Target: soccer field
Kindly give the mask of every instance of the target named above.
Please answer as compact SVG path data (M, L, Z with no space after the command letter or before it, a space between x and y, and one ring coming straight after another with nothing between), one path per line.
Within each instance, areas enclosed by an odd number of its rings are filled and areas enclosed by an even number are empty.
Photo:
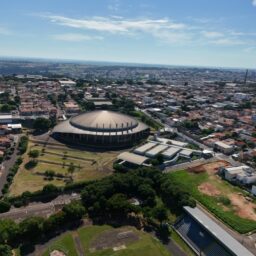
M170 256L170 253L166 250L162 244L150 235L144 232L136 230L134 227L124 227L116 229L105 225L103 226L92 226L78 229L77 231L73 231L61 236L59 239L52 243L44 253L43 256L48 256L51 251L58 250L63 252L71 256L78 256L77 249L84 255L93 256L140 256L144 255L151 256ZM81 245L81 247L77 245Z
M215 174L206 172L202 172L198 173L182 170L168 174L168 177L179 186L181 186L199 202L203 205L217 217L227 224L232 228L240 233L246 233L256 229L256 206L255 201L247 201L248 196L244 191L239 188L234 186L223 180Z

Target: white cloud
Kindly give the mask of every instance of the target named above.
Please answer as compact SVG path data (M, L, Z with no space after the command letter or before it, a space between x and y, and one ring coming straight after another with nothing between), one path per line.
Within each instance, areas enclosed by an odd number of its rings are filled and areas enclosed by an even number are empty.
M252 5L255 6L256 6L256 0L252 0Z
M47 14L49 15L39 15L42 17L47 19L54 24L79 30L91 31L100 36L98 39L102 38L101 36L106 34L106 33L114 35L131 36L142 36L146 34L158 39L158 41L173 44L188 44L193 45L198 44L202 45L213 44L225 47L227 46L244 45L248 47L252 46L252 40L249 40L248 36L253 36L240 31L228 30L224 28L214 29L210 29L211 25L207 23L199 26L193 26L193 23L188 24L177 22L167 18L155 19L146 18L128 19L118 16L102 17L80 18L73 18L57 15ZM91 38L86 35L74 33L74 34L55 35L55 39L68 41L78 41L91 40ZM97 40L97 37L92 38Z
M66 41L73 42L77 42L93 40L103 40L103 37L99 36L91 36L82 34L72 33L68 33L64 34L57 34L52 36L55 40Z
M77 19L60 16L53 15L51 16L47 16L52 22L61 25L74 28L93 30L104 32L115 33L127 33L137 31L151 32L153 30L158 30L165 29L176 30L183 29L187 26L182 23L178 23L172 22L167 19L138 19L128 20L121 17L113 17L108 18L102 17L93 17L89 19Z
M238 39L232 38L221 38L214 41L211 41L211 43L222 46L243 45L247 43L243 41Z
M218 32L214 31L202 31L203 36L207 38L219 38L224 36L223 33Z

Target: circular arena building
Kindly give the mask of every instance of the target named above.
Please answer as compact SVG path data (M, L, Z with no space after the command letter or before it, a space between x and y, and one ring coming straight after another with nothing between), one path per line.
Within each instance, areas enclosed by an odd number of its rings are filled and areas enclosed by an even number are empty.
M111 148L118 147L123 147L130 146L142 139L147 137L149 134L150 128L143 123L138 121L132 117L116 112L101 110L97 111L87 112L73 117L68 120L62 122L55 126L52 132L52 136L56 139L68 143L73 144L90 146L111 147Z

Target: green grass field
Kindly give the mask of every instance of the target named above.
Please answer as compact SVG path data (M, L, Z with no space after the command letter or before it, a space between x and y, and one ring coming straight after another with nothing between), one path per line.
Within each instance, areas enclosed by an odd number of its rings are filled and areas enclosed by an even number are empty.
M106 225L102 226L93 226L82 228L80 228L77 232L84 251L85 255L92 256L140 256L144 255L151 256L166 256L171 255L164 247L160 242L155 239L150 235L146 233L139 231L132 227L127 227L127 229L131 230L139 236L139 240L126 244L126 248L115 252L112 248L100 250L97 250L91 253L90 247L91 243L100 235L104 232L114 230L112 227ZM50 246L50 250L55 250L53 249L62 250L68 252L67 256L76 256L78 255L76 251L74 241L72 237L72 233L71 232L62 236ZM49 256L49 248L44 252L43 256Z
M198 201L203 205L217 217L227 224L232 228L240 233L246 233L252 231L256 229L256 221L249 219L240 217L237 213L235 209L232 204L223 205L227 196L233 193L236 194L244 194L244 191L237 187L233 186L227 182L219 179L213 176L209 176L207 172L196 174L182 170L168 174L168 177L180 186L181 186L189 193ZM201 193L198 189L198 186L205 182L212 184L221 194L217 196L212 196ZM256 203L255 206L256 209Z
M74 181L83 181L97 179L104 177L112 173L113 169L112 168L113 163L120 152L116 151L112 152L96 152L72 149L67 147L59 147L54 148L46 145L45 148L41 145L30 142L28 148L27 153L23 154L24 161L14 179L13 183L10 188L10 195L18 195L27 190L31 192L42 189L43 186L47 184L53 184L57 186L61 186L65 185L65 178L58 178L56 177L51 181L45 179L44 172L48 170L54 171L57 174L61 174L67 177L66 181L70 177L70 173L68 173L68 169L71 163L76 166L74 173L72 175ZM29 161L28 152L31 150L39 150L40 154L37 166L32 169L28 170L23 166Z
M71 256L78 256L73 239L72 234L70 233L63 235L56 241L52 243L48 249L42 256L46 256L50 255L50 252L54 250L58 250L64 252L66 255Z

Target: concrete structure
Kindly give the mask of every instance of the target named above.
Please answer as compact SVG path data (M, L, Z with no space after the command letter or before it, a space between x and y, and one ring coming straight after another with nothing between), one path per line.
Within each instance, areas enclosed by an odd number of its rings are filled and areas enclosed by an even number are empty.
M12 123L13 119L12 115L10 114L1 114L0 117L0 124L7 124Z
M218 141L214 143L214 147L223 153L227 154L231 154L232 153L234 149L233 146L231 146L221 141Z
M63 87L71 87L76 85L76 82L75 82L71 80L59 80L60 85Z
M223 172L225 179L229 181L235 180L238 176L239 174L240 180L242 176L245 177L246 172L249 172L251 168L247 166L239 166L237 167L228 167L224 168L226 167L221 168L221 172Z
M143 155L149 150L158 145L157 143L149 142L139 147L134 150L134 153L138 154Z
M156 136L156 140L159 142L166 144L169 144L175 146L181 147L185 147L189 144L188 143L174 140L170 140L170 139L163 138Z
M117 159L122 161L127 162L134 165L140 165L138 166L142 165L146 164L146 163L149 159L149 158L139 155L128 152L124 152L120 154L119 154L117 158Z
M171 147L169 148L163 152L162 153L163 157L167 159L172 159L175 155L181 151L181 149L179 148Z
M179 152L180 156L187 158L191 158L193 154L193 151L188 149L183 149L180 153Z
M256 195L256 185L253 185L251 191L251 192L255 197Z
M145 156L146 154L146 156L151 158L155 157L163 151L167 149L168 147L169 146L165 145L159 144L161 145L158 145L150 150L146 152Z
M193 220L202 227L202 231L206 235L200 239L199 237L195 238L199 243L201 242L203 248L200 247L199 254L202 255L217 255L221 256L221 255L244 256L253 256L253 254L248 250L228 233L197 207L193 208L186 206L185 205L184 209L187 214L192 217ZM209 238L213 238L216 242L211 242ZM190 245L190 242L195 243L195 239L194 241L187 241ZM178 228L183 232L184 229ZM187 233L189 235L189 229ZM199 233L198 235L200 235L200 231Z
M147 137L150 131L149 127L133 118L129 116L116 112L108 111L94 111L81 114L73 117L56 125L52 132L52 136L55 138L68 143L92 146L110 147L110 148L131 146L138 141Z

